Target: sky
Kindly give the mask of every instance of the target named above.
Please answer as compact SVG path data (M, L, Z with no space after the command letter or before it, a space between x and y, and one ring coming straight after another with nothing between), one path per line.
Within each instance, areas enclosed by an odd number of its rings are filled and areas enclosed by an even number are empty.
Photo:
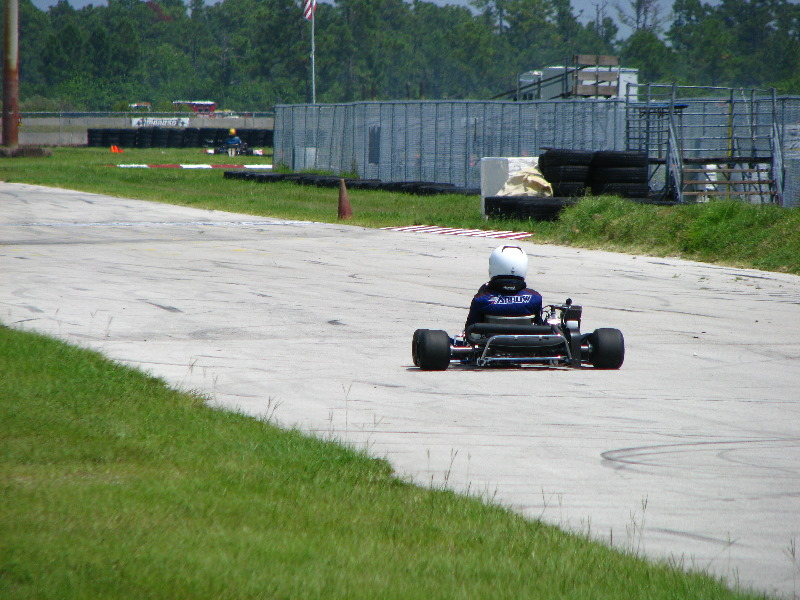
M571 0L574 14L579 15L580 22L586 22L595 18L597 5L605 5L606 9L606 15L611 17L616 21L618 21L616 5L620 4L623 8L630 5L630 0ZM103 5L107 4L107 0L68 0L71 5L76 8L80 8L89 4L98 5ZM448 4L466 6L470 5L468 0L431 0L435 3L441 5ZM32 0L34 5L39 8L44 9L57 3L58 0ZM662 16L666 16L670 11L673 0L660 0L661 7L660 11ZM206 3L212 3L207 0Z

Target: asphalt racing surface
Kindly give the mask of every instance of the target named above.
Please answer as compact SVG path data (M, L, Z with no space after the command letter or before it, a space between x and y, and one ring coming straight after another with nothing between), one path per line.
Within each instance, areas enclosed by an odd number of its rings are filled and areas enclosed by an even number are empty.
M607 543L727 577L728 583L794 598L800 593L800 330L800 277L675 260L520 243L531 257L528 281L548 302L559 303L569 297L584 307L582 331L611 326L624 331L627 359L620 371L552 369L478 370L455 366L445 372L421 372L412 366L410 349L413 330L422 327L460 333L471 297L487 276L488 257L497 240L376 230L333 224L316 224L193 209L34 186L0 183L0 322L13 327L49 333L164 378L176 388L202 390L212 402L368 449L373 455L387 458L400 475L492 498L528 515L591 534Z

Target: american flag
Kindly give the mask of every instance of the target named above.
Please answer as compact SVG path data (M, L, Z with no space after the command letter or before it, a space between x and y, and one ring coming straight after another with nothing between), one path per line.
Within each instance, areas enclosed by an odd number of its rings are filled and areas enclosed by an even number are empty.
M311 20L317 8L317 0L303 0L303 15L306 20Z

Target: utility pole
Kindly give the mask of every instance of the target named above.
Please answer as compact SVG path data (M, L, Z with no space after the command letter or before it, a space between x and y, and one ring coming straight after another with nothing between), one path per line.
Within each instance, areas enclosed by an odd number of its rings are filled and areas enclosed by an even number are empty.
M2 107L2 145L15 150L18 146L19 114L19 7L18 0L5 0L4 53Z

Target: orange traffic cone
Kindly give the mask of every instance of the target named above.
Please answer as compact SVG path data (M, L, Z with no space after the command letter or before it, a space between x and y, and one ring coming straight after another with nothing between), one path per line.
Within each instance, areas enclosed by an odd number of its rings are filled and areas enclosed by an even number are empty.
M352 211L344 178L340 178L340 182L338 204L338 219L348 219L352 217Z
M122 153L125 151L116 145L112 145L109 150L113 153Z

